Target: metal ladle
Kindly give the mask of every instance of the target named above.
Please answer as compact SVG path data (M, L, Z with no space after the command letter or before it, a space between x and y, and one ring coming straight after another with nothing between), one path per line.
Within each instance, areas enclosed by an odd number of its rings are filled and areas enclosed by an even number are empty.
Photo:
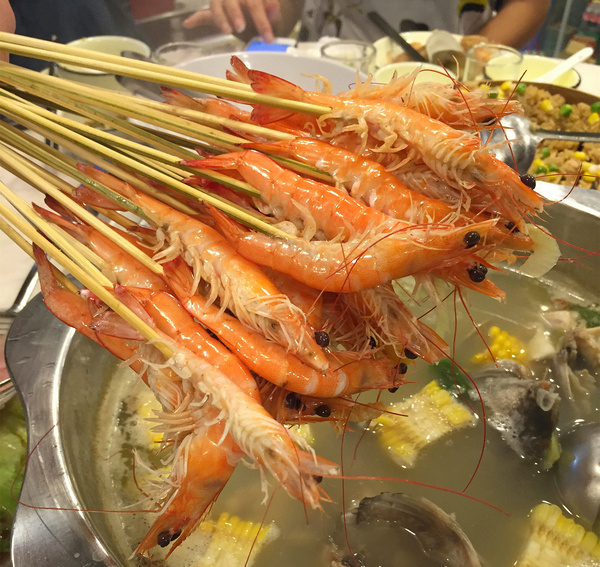
M587 423L585 424L576 424L569 430L560 436L562 452L557 464L555 477L558 490L564 505L574 514L590 525L592 529L596 534L600 535L600 423Z
M482 141L489 146L498 145L492 149L497 158L509 165L516 168L520 174L525 174L533 161L537 147L544 140L554 140L580 142L600 142L600 133L574 132L567 132L537 128L528 118L515 114L510 114L501 119L502 128L499 126L494 129L491 134L482 133Z

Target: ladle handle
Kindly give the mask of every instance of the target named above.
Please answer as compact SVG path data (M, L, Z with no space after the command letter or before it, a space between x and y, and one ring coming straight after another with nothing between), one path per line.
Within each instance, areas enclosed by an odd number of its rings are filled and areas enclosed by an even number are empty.
M576 132L569 132L552 130L539 129L535 130L535 137L541 140L545 140L549 139L562 141L585 142L600 142L600 133Z

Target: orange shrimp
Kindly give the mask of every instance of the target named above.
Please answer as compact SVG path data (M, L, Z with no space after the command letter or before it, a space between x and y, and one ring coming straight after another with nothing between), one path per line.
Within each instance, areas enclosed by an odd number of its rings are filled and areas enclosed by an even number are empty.
M296 139L266 144L252 143L244 146L263 151L292 158L330 173L335 181L350 193L353 197L366 205L394 218L414 223L425 222L450 222L461 226L470 222L475 222L491 218L485 213L480 212L475 215L466 211L457 211L451 205L436 198L430 198L408 188L398 178L377 162L350 151L313 138L296 138ZM505 248L513 250L530 250L534 242L526 235L508 228L501 224L489 230L487 243L501 244Z
M314 370L276 343L266 340L263 336L244 327L236 318L224 313L220 314L215 306L207 305L206 300L198 294L190 294L191 275L188 268L178 259L164 265L170 287L188 311L221 339L246 365L252 371L276 385L301 394L323 397L334 397L371 389L382 389L395 387L398 381L396 364L386 358L375 359L366 357L358 358L355 353L342 351L327 356L331 362L329 370L322 372Z
M336 292L360 291L402 277L433 268L443 263L470 256L475 250L469 242L469 233L478 241L487 234L497 221L493 220L458 228L453 227L417 225L392 233L372 229L357 235L345 242L311 241L291 236L285 239L274 238L245 229L217 211L213 210L216 221L222 231L234 245L239 253L259 264L283 272L308 285L317 289Z
M417 70L409 74L393 78L388 84L380 85L369 83L360 83L352 90L342 94L345 98L387 101L411 108L456 129L478 130L491 127L499 119L506 115L513 113L523 114L522 106L518 101L487 97L489 93L479 90L469 91L457 83L451 84L429 81L414 82L420 71ZM444 74L441 69L439 73Z
M220 298L221 310L231 309L245 325L260 332L297 354L310 365L319 370L327 370L328 362L319 346L315 342L302 312L289 301L255 264L241 257L217 231L207 225L189 217L146 195L135 191L131 186L112 176L90 166L80 165L81 170L130 199L143 209L154 225L166 231L171 243L169 247L158 254L158 258L169 259L178 255L185 249L185 258L194 268L195 273L194 290L201 278L210 284L209 304Z
M249 70L248 75L252 82L252 88L257 92L330 107L331 111L320 118L321 122L338 124L336 131L343 132L346 128L361 129L381 142L376 151L394 153L397 149L409 146L412 153L421 160L433 171L452 186L468 189L474 187L489 197L504 217L515 223L522 229L524 215L543 211L543 200L522 181L515 171L494 157L487 148L483 148L478 137L457 130L407 107L379 100L349 99L305 91L299 87L277 77L255 70Z
M343 191L326 184L303 177L292 171L281 166L267 156L253 150L241 152L228 153L198 161L185 162L186 165L211 169L233 169L240 173L245 180L261 192L261 197L270 207L270 212L278 220L290 220L300 229L305 229L305 237L310 240L313 235L314 227L319 230L318 236L324 235L324 240L339 237L347 238L357 231L362 232L374 224L390 231L400 227L407 227L408 223L396 220L374 209L367 207Z

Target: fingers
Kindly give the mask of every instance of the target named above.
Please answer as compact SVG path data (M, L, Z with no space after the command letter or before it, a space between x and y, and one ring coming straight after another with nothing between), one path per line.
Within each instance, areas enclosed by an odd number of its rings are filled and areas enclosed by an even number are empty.
M247 24L244 10L249 14L258 33L267 43L274 39L272 24L278 21L281 17L279 0L212 0L210 8L196 12L187 18L182 24L187 28L193 28L203 24L214 23L224 34L239 33L244 31Z

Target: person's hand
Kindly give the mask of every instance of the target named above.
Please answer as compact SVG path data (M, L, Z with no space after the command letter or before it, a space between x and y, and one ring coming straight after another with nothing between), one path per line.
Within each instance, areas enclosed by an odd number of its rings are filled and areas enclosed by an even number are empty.
M259 35L267 42L273 41L274 37L272 25L280 20L281 16L280 4L279 0L211 0L210 8L194 13L183 22L184 27L193 28L203 24L214 23L224 34L239 33L243 32L247 25L246 18L249 14Z
M10 33L14 33L16 24L14 14L8 0L0 0L0 31ZM8 61L8 53L0 51L0 61Z

